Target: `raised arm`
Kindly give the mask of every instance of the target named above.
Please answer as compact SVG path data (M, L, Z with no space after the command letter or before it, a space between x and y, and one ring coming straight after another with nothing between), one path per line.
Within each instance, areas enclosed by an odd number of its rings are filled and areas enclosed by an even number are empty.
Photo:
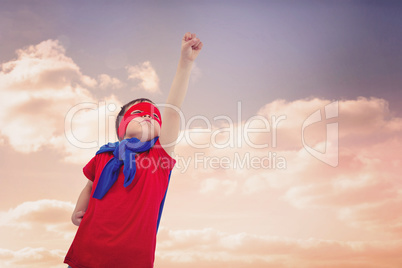
M182 39L181 48L181 54L176 72L166 103L162 117L162 125L161 134L159 139L161 144L169 155L174 151L175 143L179 134L180 122L180 110L187 91L190 75L195 60L203 47L203 43L199 40L194 33L187 32Z

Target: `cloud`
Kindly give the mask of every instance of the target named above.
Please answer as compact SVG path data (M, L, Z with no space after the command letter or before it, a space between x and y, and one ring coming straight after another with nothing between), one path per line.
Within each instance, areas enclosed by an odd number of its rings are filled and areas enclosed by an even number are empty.
M352 226L372 231L383 231L397 234L401 233L400 216L392 212L396 206L401 205L402 194L399 190L402 186L398 169L402 153L402 144L399 139L402 128L402 120L394 115L389 109L386 101L382 99L361 97L356 100L339 101L339 116L336 120L339 124L339 165L336 169L320 164L313 157L306 157L297 159L304 164L302 168L291 167L289 160L288 165L294 172L294 179L288 184L281 184L282 189L286 189L284 199L294 206L301 209L322 208L335 209L339 219ZM303 118L319 107L324 107L329 101L315 99L310 101L297 101L293 103L279 102L266 105L260 112L267 115L275 111L286 114L292 125L285 120L281 126L286 129L277 131L284 134L289 143L284 146L288 148L298 148L296 138L291 138L291 133L300 133L300 128ZM325 128L320 128L319 124L308 133L311 146L318 145L325 140ZM303 149L298 151L302 155ZM383 217L379 214L381 210Z
M343 267L347 268L358 267L398 267L402 262L400 254L402 247L402 240L366 241L345 241L311 238L296 238L267 235L258 235L245 232L223 232L213 228L191 229L170 229L162 226L159 230L156 257L156 266L171 267L220 267L229 266L234 268L247 267ZM18 236L18 240L7 240L12 243L8 249L0 248L0 267L60 267L69 245L72 241L76 228L66 229L63 222L72 226L69 218L74 207L72 203L55 200L40 200L29 202L25 202L7 211L1 211L1 236L5 239ZM38 241L45 246L39 248L34 246ZM22 248L18 249L23 244Z
M99 88L104 89L118 89L124 86L124 83L123 83L118 79L110 76L106 74L102 74L98 76L99 84Z
M103 126L109 126L109 129L113 129L113 124L108 124L104 122L109 119L117 112L109 108L112 103L116 108L122 105L113 94L101 100L96 100L88 89L97 85L96 80L83 74L73 60L65 55L65 50L56 40L47 40L36 45L17 50L17 58L2 64L0 75L0 91L2 95L0 102L0 133L3 139L19 152L26 153L35 152L44 148L56 149L64 154L65 160L80 163L87 161L98 147L100 142L114 140L115 135L106 136L114 131L105 133L98 130ZM116 80L110 78L109 83L119 84ZM98 137L98 142L92 142L94 137ZM65 137L66 133L70 133L69 139ZM76 110L79 106L82 110ZM81 150L85 147L89 150Z
M290 202L299 207L323 207L327 206L336 207L346 207L363 204L367 202L377 203L384 200L397 198L401 195L398 190L400 186L396 178L390 179L382 177L381 174L362 174L358 177L349 177L345 174L328 181L317 182L314 184L308 184L301 186L293 187L287 192L286 196Z
M157 263L166 267L219 267L228 266L236 268L241 267L357 267L395 267L402 262L402 258L398 252L402 249L402 240L389 241L361 242L347 242L309 238L310 239L298 239L270 236L261 236L244 233L231 234L218 231L210 228L198 230L170 230L162 228L158 236Z
M57 200L52 200L44 199L42 200L25 202L7 211L1 211L0 214L1 217L0 222L0 226L9 230L18 230L20 236L29 237L34 237L38 240L45 237L57 237L67 239L71 239L73 236L76 228L72 224L70 219L72 211L74 210L74 205L69 202L65 202Z
M135 66L130 66L130 65L126 67L128 74L128 78L131 79L136 80L140 80L139 87L134 89L142 89L148 92L153 93L161 93L159 86L159 79L157 74L155 70L149 61L147 61Z
M5 211L0 211L0 235L4 243L0 248L0 267L61 267L62 262L66 252L66 248L73 238L77 229L71 222L71 214L74 208L74 204L58 200L42 199L44 200L30 201L24 202L15 207ZM8 248L3 248L5 242ZM41 248L36 248L39 243Z
M370 231L380 230L394 234L401 234L400 215L393 213L402 200L400 173L400 167L402 156L402 143L400 139L402 128L402 120L390 111L387 102L381 98L360 98L353 100L339 100L339 116L326 121L323 108L332 101L323 99L308 99L289 102L282 100L273 101L260 109L255 120L246 119L240 124L234 123L230 129L227 125L219 125L212 121L210 129L196 129L184 130L176 148L177 165L173 175L181 183L174 186L179 193L194 189L214 202L218 202L217 196L223 195L237 200L243 196L262 196L267 193L275 192L278 198L301 210L328 209L334 211L338 218L348 225ZM339 165L335 168L325 164L308 153L301 142L301 134L303 122L318 109L325 119L305 129L306 144L317 150L324 150L327 135L326 124L337 122L339 127ZM246 127L258 129L256 133L243 132ZM281 116L285 117L275 126L274 121ZM257 148L252 144L261 145L268 144L266 148ZM385 217L378 217L380 210Z
M62 250L50 250L42 247L40 248L33 248L27 247L22 249L13 251L8 249L0 249L0 261L1 267L33 267L31 268L40 267L44 267L57 268L66 267L66 265L62 263L64 258L65 252Z
M27 90L34 91L40 91L54 87L58 87L69 86L71 81L79 82L82 76L77 65L69 58L65 54L64 48L55 40L46 40L35 46L31 46L17 50L17 59L7 62L2 64L2 70L1 75L2 79L1 83L2 87L9 87L14 90L23 91Z
M183 130L183 137L176 148L178 162L169 191L169 203L176 198L182 203L183 197L175 197L174 193L190 196L185 205L196 207L189 221L197 218L197 224L225 224L220 222L206 223L198 220L204 213L213 219L217 213L224 218L231 213L237 216L252 207L256 213L265 213L279 202L285 213L304 213L318 217L316 210L330 211L339 223L373 233L400 236L402 217L396 212L402 204L400 169L402 154L402 120L390 111L386 100L360 97L354 100L339 100L339 117L314 123L303 130L306 145L323 152L325 148L327 123L339 123L339 164L335 169L315 158L306 151L301 140L303 122L317 110L325 118L324 107L333 101L319 98L292 101L276 100L261 107L254 118L231 124L230 120L211 123L211 131ZM114 94L97 101L89 89L106 87L117 88L121 86L120 81L105 74L95 79L83 74L73 60L65 55L65 50L57 41L49 40L36 45L18 50L16 58L2 64L0 75L0 91L2 95L0 102L0 145L11 145L17 152L30 153L48 149L59 151L65 161L81 164L88 161L101 144L114 140L114 115L121 104ZM386 265L390 267L401 261L392 253L400 249L400 242L345 242L329 240L288 239L254 235L221 233L212 229L161 232L160 258L167 267L185 267L189 262L200 267L216 266L244 267L248 266L267 267L307 267L379 267L382 259L391 256ZM52 248L66 248L71 241L75 230L69 219L73 204L52 200L42 200L33 202L26 202L8 211L1 212L2 237L19 250L22 245L12 237L22 238L31 253L36 248L32 241L59 239ZM144 90L159 92L157 76L149 62L126 68L132 79L139 79ZM22 252L5 250L1 255L5 258ZM257 130L256 132L245 132L246 128ZM253 145L267 145L260 149Z
M388 232L395 236L402 236L402 215L399 213L394 213L402 207L402 194L400 194L395 198L387 198L381 201L364 203L354 206L345 206L340 209L338 217L355 228L364 228L373 232Z
M226 180L219 179L217 178L213 178L209 177L201 182L201 186L200 193L207 193L219 189L220 192L223 192L223 194L228 195L232 194L235 190L237 185L236 181L226 179ZM226 189L223 191L221 190Z
M45 200L31 201L25 202L12 209L11 209L6 212L1 212L2 216L0 222L0 226L11 226L19 228L22 227L27 227L33 223L44 223L55 224L66 221L65 216L73 211L74 207L72 203L55 200L51 200L43 199Z
M196 62L194 62L192 67L190 79L190 83L194 84L199 81L202 77L203 75L202 71L198 66Z
M277 140L277 145L279 149L293 149L301 147L301 135L303 122L317 110L321 111L322 120L304 129L307 143L311 146L316 145L325 140L326 123L337 121L339 122L339 138L343 141L344 145L369 145L375 142L393 137L397 137L402 131L402 118L397 117L389 109L388 103L385 99L360 97L355 100L339 100L339 116L331 121L326 119L324 107L333 101L316 98L312 99L305 99L289 102L285 100L276 100L267 104L258 111L257 114L269 119L271 127L276 130ZM258 135L256 139L263 139L269 137L274 130L266 134ZM282 116L286 118L282 120L277 120Z

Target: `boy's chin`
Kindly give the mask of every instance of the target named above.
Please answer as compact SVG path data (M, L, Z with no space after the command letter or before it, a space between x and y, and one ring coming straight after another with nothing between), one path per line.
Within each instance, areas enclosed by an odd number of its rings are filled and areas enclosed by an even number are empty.
M148 137L144 138L138 138L141 142L145 142L150 141L155 137Z

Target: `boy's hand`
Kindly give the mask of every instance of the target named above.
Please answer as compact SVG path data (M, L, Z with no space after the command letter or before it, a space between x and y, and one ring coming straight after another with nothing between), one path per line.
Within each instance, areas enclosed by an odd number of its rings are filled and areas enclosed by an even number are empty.
M184 36L182 40L181 51L181 59L186 62L193 62L197 57L201 50L203 46L203 43L199 40L201 39L197 38L195 33L193 33L187 32Z
M75 213L72 216L72 221L74 225L79 226L85 213L84 211L79 211Z

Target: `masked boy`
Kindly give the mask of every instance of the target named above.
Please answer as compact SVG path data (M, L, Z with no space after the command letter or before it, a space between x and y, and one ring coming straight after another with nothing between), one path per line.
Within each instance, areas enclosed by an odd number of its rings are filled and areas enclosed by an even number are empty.
M181 106L185 96L193 62L197 57L203 45L195 35L188 32L183 37L180 58L176 74L174 78L164 111L163 118L153 102L148 99L143 98L132 101L123 106L116 120L116 131L120 142L105 144L88 163L83 169L84 175L89 179L78 199L77 204L72 216L73 223L79 227L72 244L65 258L64 262L73 268L108 268L112 267L127 268L146 268L153 267L156 243L156 236L170 178L175 161L171 156L174 150L174 144L179 132L180 116L177 111Z

